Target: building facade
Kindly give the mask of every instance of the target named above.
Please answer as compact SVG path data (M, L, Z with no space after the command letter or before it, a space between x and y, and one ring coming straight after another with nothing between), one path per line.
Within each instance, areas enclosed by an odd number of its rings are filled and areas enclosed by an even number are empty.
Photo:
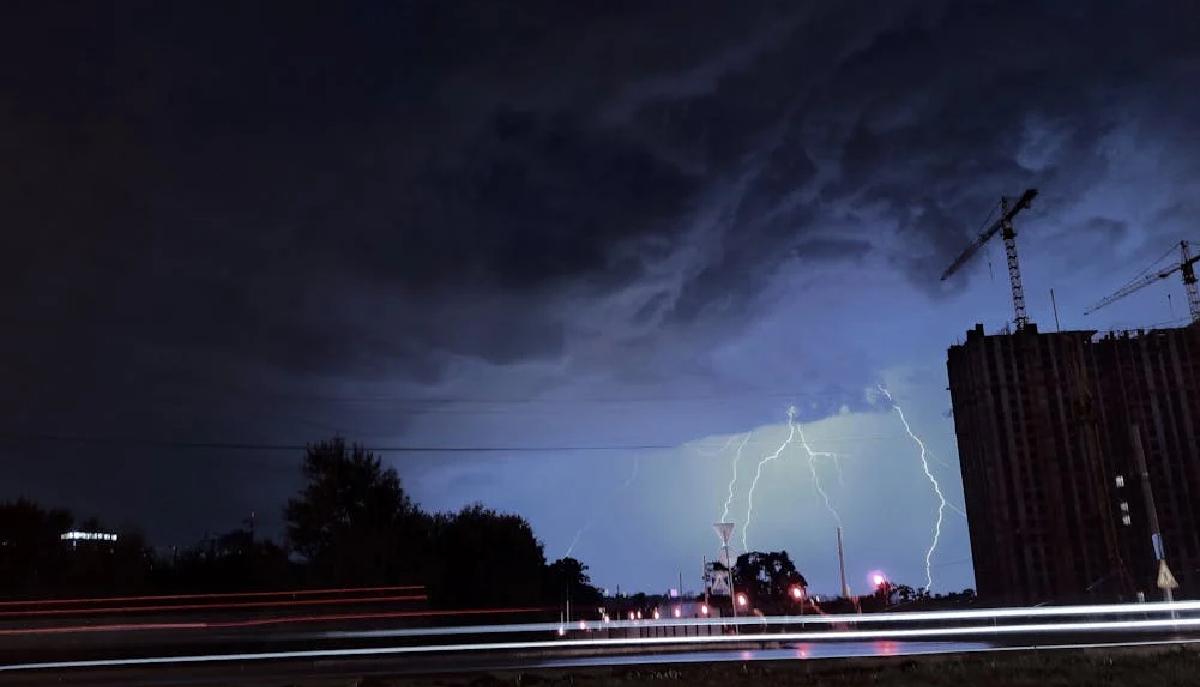
M1185 593L1196 589L1198 505L1200 493L1200 461L1195 432L1200 426L1200 406L1196 399L1200 330L1194 327L1098 337L1094 331L1040 332L1033 325L1013 334L985 335L981 325L968 332L964 342L949 348L947 363L978 593L987 602L1021 604L1134 598L1139 590L1154 599L1157 568L1139 470L1133 452L1132 427L1139 427L1167 557Z

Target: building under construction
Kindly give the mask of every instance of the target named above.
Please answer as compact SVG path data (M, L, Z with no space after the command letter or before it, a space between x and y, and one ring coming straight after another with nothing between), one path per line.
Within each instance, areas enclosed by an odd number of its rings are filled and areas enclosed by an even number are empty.
M942 275L948 279L997 233L1004 238L1013 297L1015 331L987 336L980 324L949 350L947 363L977 586L980 596L988 602L1017 604L1158 597L1179 587L1179 594L1194 596L1200 591L1200 296L1187 242L1179 243L1179 262L1156 271L1148 271L1093 307L1093 311L1178 272L1188 293L1192 322L1188 327L1102 334L1090 330L1043 333L1026 316L1012 219L1038 195L1032 188L1017 200L1002 199L1000 218L977 237Z
M1145 497L1133 433L1137 427L1166 555L1185 592L1199 588L1200 544L1200 363L1200 326L1097 337L1094 331L1039 333L1033 324L1013 334L985 335L981 326L967 333L964 343L950 347L947 364L978 592L988 600L1016 603L1135 597L1138 591L1157 595L1157 557L1152 543L1153 523Z

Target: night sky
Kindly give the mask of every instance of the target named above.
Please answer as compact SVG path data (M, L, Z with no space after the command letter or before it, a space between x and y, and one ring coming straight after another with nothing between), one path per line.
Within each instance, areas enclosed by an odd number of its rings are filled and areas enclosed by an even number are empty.
M920 586L937 503L900 419L876 388L885 384L931 451L930 466L952 504L962 506L944 351L978 321L994 332L1012 317L1002 247L992 244L949 283L937 277L979 229L1001 195L1041 190L1017 224L1030 317L1045 330L1055 326L1048 290L1055 289L1062 328L1137 327L1183 321L1187 302L1175 278L1086 318L1081 313L1183 240L1200 238L1200 6L1195 3L947 3L459 2L398 3L26 3L0 9L0 449L0 498L27 497L144 530L155 545L185 544L237 526L253 510L264 533L281 534L281 504L299 485L300 445L337 434L373 447L483 447L513 451L385 452L416 500L433 511L478 501L527 516L552 559L572 545L601 587L663 591L680 575L698 589L701 558L717 554L711 524L722 514L735 450L748 431L731 517L742 528L753 467L784 440L791 405L813 450L837 452L814 467L844 525L851 585L862 589L872 568ZM818 593L837 590L833 518L815 490L806 454L794 444L763 468L749 546L789 550ZM949 509L933 569L935 592L973 585L965 520Z

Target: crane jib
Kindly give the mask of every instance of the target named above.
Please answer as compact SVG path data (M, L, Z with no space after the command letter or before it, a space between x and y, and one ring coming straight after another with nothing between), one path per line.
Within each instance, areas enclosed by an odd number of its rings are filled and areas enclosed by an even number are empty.
M989 240L1007 223L1011 221L1020 211L1029 207L1032 201L1038 194L1038 190L1030 188L1026 190L1004 213L999 219L979 234L977 238L970 244L962 252L941 275L940 280L944 281L952 275L964 264Z

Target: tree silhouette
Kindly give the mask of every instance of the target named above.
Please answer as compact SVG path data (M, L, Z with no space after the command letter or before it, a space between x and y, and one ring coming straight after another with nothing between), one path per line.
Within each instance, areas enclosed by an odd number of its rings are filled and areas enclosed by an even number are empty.
M559 559L545 567L545 583L543 595L547 602L562 602L568 599L572 605L581 608L598 606L602 599L601 591L590 584L590 579L586 572L588 567L576 559L568 557Z
M602 595L590 583L586 565L570 557L546 564L542 547L527 521L515 514L499 513L476 504L452 514L428 516L407 497L396 472L367 450L338 438L308 446L303 461L304 486L284 509L289 541L299 558L247 528L235 529L157 558L136 530L123 527L117 540L64 541L60 535L72 529L113 532L95 519L77 523L69 510L47 510L27 500L0 503L0 593L16 596L153 590L191 592L279 589L310 584L346 586L425 584L433 604L442 607L558 607L568 598L581 611L598 606Z
M736 560L733 573L736 590L740 593L747 593L758 608L765 610L778 610L788 603L789 590L794 584L807 589L807 581L797 570L786 551L772 552L755 552L742 553Z
M72 529L107 532L112 530L93 518L76 525L70 512L63 509L45 509L30 501L22 499L14 502L0 503L0 577L5 593L17 595L39 595L47 593L76 593L132 591L143 587L153 561L139 533L130 530L122 533L116 542L90 541L76 543L63 541L60 535Z
M207 539L196 546L180 552L159 575L159 583L174 590L234 591L265 589L278 589L296 584L297 575L284 550L270 540L258 539L247 529L236 529L216 537Z
M73 519L68 510L46 510L29 500L21 499L17 501L0 504L0 576L8 593L25 594L61 585L64 567L67 561L59 536L71 527Z
M382 466L380 459L359 445L348 447L342 438L334 439L308 446L303 467L306 485L298 496L288 501L285 512L289 539L294 548L306 558L316 581L331 584L390 584L410 582L424 577L423 553L427 546L428 520L408 498L395 471Z
M542 544L536 539L528 522L518 515L498 513L475 503L454 515L437 517L434 530L434 557L437 567L430 580L430 592L436 604L449 607L500 606L526 606L543 603L543 578L545 563Z

